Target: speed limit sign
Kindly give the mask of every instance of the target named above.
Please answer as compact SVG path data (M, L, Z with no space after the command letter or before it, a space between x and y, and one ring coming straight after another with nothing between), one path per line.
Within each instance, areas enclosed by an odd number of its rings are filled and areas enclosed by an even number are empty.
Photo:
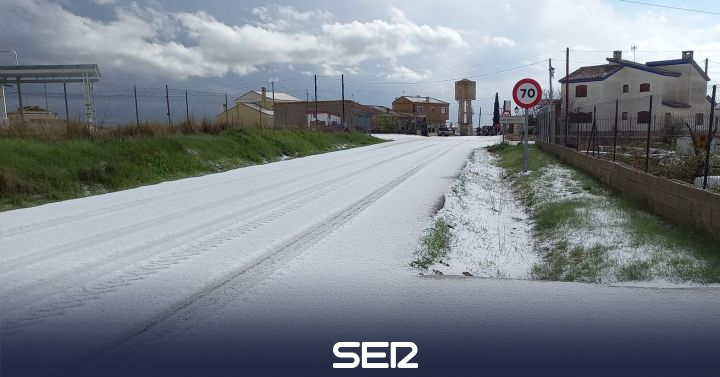
M525 78L516 83L513 89L513 99L517 105L525 109L525 122L523 126L523 172L527 171L528 167L528 129L529 125L528 110L529 109L537 105L540 101L542 92L538 82L529 78Z
M540 85L537 81L529 78L525 78L516 83L513 89L513 99L517 105L525 109L531 108L538 104L541 98L542 93Z

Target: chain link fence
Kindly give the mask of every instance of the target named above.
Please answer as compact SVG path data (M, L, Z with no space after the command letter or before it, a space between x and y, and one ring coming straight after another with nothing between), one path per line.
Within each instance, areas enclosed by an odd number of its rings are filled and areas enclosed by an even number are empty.
M575 96L569 104L566 117L565 105L561 99L537 111L538 139L544 141L564 146L589 155L622 163L655 175L686 182L698 187L720 192L720 111L717 104L718 94L713 90L698 89L667 91L659 95L652 95L649 87L634 88L636 93L630 94L631 88L624 86L620 99L601 102L588 101L586 97Z

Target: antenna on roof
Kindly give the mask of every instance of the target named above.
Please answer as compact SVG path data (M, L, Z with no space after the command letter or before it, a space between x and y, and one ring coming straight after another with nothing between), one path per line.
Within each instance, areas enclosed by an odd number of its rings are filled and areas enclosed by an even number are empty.
M631 49L633 53L633 61L636 61L636 57L637 45L633 45L632 44Z

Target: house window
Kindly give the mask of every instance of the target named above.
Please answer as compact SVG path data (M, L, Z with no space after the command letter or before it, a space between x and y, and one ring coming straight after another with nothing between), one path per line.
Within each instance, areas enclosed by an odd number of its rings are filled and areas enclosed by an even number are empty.
M650 123L650 115L649 111L639 111L637 115L637 123L640 124L646 124Z
M423 107L422 105L418 105L416 108L416 112L421 113L423 112Z
M704 114L702 113L696 113L695 118L695 125L704 125Z
M622 120L628 120L628 112L622 112Z
M640 85L640 92L649 92L650 90L650 84L648 83L643 83L641 84Z
M629 91L629 85L626 84L624 85L623 86L622 92L624 93L628 93Z
M577 85L575 89L576 93L575 92L575 97L587 97L587 85Z
M434 107L430 107L430 112L431 114L434 113Z
M443 114L447 113L447 108L443 107L441 107L441 113Z

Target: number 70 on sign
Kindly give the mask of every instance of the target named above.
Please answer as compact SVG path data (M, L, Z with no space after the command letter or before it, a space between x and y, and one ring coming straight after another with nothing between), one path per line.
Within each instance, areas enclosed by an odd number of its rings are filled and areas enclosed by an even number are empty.
M538 82L529 78L525 78L516 83L513 89L513 99L517 105L525 109L531 108L538 104L541 98L541 88Z

